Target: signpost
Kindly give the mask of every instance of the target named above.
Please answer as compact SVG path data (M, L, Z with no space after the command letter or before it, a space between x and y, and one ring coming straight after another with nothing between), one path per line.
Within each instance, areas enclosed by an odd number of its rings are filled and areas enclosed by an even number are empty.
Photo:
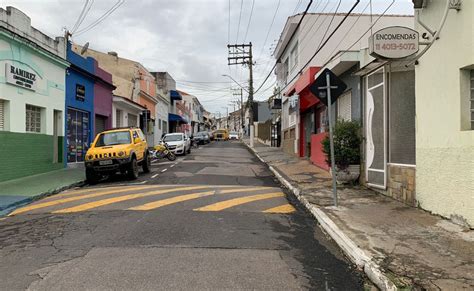
M336 179L336 173L334 153L333 128L332 115L332 105L342 93L346 90L347 86L344 82L337 77L331 70L325 69L318 77L310 87L310 91L320 99L328 108L329 130L330 150L331 160L332 176L333 198L334 202L334 206L338 206L337 194Z

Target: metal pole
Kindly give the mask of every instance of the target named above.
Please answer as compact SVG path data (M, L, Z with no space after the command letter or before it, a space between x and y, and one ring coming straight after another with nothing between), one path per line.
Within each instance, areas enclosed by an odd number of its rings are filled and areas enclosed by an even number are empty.
M331 108L332 104L331 97L331 93L330 76L328 72L326 75L326 82L328 105L329 130L330 148L331 159L332 177L333 196L334 202L334 206L337 207L338 205L337 197L336 176L335 160L334 153L333 131L332 117Z
M250 145L253 149L254 145L254 128L253 103L253 97L254 92L253 83L253 59L252 48L252 44L250 41L249 46L249 63L248 61L249 69L249 116L250 134L251 132L250 141Z
M241 99L240 104L240 114L239 131L243 136L243 91L241 87L240 92L241 90L240 95Z

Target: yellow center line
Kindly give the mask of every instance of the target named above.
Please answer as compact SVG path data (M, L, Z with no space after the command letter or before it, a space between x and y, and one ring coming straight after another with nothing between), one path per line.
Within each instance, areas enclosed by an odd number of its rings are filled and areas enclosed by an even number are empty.
M216 192L212 191L208 191L206 192L189 194L185 195L178 196L166 199L156 201L148 203L138 206L130 208L127 209L130 210L139 210L143 211L155 209L161 207L168 205L177 203L193 199L195 199L207 196L212 195Z
M295 209L292 205L288 204L284 204L279 206L264 210L263 213L280 213L284 214L287 213L291 213L295 211Z
M84 199L92 198L105 195L125 192L143 189L149 189L157 187L143 186L136 187L125 187L127 188L116 190L118 189L103 191L96 193L70 197L67 198L54 200L41 203L34 204L20 208L16 210L8 215L11 216L23 213L30 211L47 207L62 204L79 200Z
M284 194L281 192L273 192L275 193L260 194L232 199L212 204L202 207L193 210L198 211L219 211L236 206L252 202L261 200L274 198L279 197L284 197Z
M112 198L95 201L68 208L58 210L51 213L68 213L79 212L111 204L124 201L155 195L157 195L179 191L192 190L207 188L209 186L193 186L189 187L180 187L178 188L161 190L144 193L126 195Z

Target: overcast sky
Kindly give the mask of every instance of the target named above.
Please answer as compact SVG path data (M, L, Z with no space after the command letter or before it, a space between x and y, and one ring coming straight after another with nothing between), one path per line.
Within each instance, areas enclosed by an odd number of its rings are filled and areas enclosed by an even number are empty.
M168 71L177 82L177 88L197 96L203 105L211 112L225 112L225 108L236 97L231 95L230 90L231 82L221 74L229 74L239 81L246 84L248 76L248 69L235 66L228 68L227 63L227 43L252 42L255 62L255 87L259 86L273 64L271 53L288 16L303 11L307 7L308 0L141 0L126 0L111 14L89 30L82 31L117 3L117 0L95 0L72 40L79 44L90 43L90 48L105 52L114 50L120 56L138 61L152 71ZM86 0L0 0L1 7L14 6L31 17L33 26L51 36L63 35L63 27L72 31ZM387 13L406 14L413 14L411 0L396 0L394 4ZM315 0L309 12L320 12L326 1L330 1L324 12L334 12L339 0ZM269 81L257 95L256 99L263 100L272 94L273 75ZM374 13L381 12L390 4L390 0L372 0ZM347 11L355 0L343 0L339 12ZM355 12L360 12L370 0L362 0ZM275 20L271 26L274 14Z

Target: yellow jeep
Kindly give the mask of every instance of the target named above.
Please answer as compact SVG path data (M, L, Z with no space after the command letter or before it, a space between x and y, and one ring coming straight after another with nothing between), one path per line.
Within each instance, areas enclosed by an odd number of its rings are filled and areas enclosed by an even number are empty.
M151 165L151 156L149 155L147 143L143 132L138 128L130 127L132 128L119 128L105 131L97 134L91 146L88 150L85 157L86 178L88 182L92 184L96 183L104 176L120 172L127 175L129 179L134 179L138 178L138 172L140 165L146 173L150 171Z

